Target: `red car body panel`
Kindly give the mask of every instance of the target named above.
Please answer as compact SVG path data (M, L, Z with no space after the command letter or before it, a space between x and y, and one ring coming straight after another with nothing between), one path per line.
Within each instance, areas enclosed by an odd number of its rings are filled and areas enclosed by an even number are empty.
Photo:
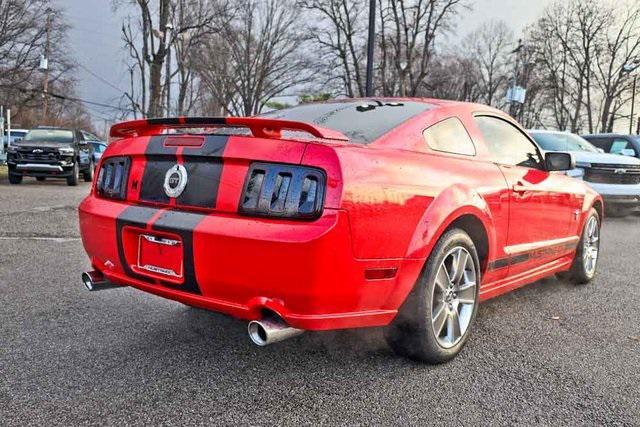
M259 319L266 309L276 313L294 328L316 330L387 325L393 319L415 283L438 238L455 221L471 218L483 225L488 248L482 263L481 299L490 298L570 267L587 213L596 204L601 213L602 199L585 185L560 173L492 164L472 115L486 112L516 124L502 112L474 104L424 100L434 106L367 145L349 143L339 132L309 126L310 140L284 139L276 121L238 119L236 124L249 126L254 136L158 135L163 127L140 121L118 125L113 134L121 139L110 144L101 161L120 155L131 158L126 200L110 200L97 195L95 188L79 207L82 240L93 267L114 283L128 285L160 296L245 319ZM307 165L321 169L327 174L323 215L312 221L249 217L237 212L249 166L254 161ZM196 163L216 180L192 184L201 190L180 201L164 199L143 183L156 179L148 158L166 165ZM141 234L176 240L182 249L183 277L173 277L138 269ZM472 157L432 151L423 140L422 131L446 117L459 117L475 144L477 155Z

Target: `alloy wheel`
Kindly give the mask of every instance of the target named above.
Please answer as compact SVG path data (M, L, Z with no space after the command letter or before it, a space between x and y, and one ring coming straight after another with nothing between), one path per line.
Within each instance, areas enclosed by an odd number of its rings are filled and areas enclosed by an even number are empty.
M458 344L465 335L470 325L476 301L477 272L475 264L469 252L463 247L459 246L450 250L444 258L437 271L431 305L431 324L438 343L442 348L450 348Z
M599 230L597 217L593 216L589 218L586 228L586 235L584 236L583 249L583 254L582 252L584 268L588 276L592 276L595 272L599 250Z

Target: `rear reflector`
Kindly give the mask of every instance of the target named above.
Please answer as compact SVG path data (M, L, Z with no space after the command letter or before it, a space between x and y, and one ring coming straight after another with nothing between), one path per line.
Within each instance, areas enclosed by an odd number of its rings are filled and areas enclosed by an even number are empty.
M397 271L397 267L391 267L389 268L377 268L369 269L365 270L365 279L370 280L379 280L390 279L396 276Z

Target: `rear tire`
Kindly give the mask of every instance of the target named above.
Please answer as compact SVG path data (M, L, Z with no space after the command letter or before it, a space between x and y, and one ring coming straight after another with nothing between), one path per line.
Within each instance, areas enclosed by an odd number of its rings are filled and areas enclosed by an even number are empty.
M79 167L77 161L74 164L71 175L67 177L67 185L70 186L76 186L78 185L79 177Z
M389 345L396 353L418 361L436 364L449 361L461 351L469 337L476 316L479 298L480 272L480 264L475 246L468 234L459 229L453 229L442 236L436 245L413 289L402 306L397 316L384 332Z
M9 179L10 184L12 184L16 185L22 183L23 177L22 175L16 175L9 173L8 177Z
M569 271L557 274L560 279L579 285L589 284L596 275L599 252L600 225L600 219L596 210L592 208L590 211L582 231L581 238L579 242L573 262Z

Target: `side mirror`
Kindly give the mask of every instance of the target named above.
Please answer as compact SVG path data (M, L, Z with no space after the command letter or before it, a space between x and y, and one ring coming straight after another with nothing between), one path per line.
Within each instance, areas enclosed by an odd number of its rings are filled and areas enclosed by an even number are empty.
M627 149L622 149L619 154L626 156L635 157L636 154L634 150L633 149L625 148Z
M547 171L566 171L571 170L576 168L575 160L572 154L563 152L547 152L545 155L545 163Z
M605 153L605 150L601 148L598 147L596 148L597 152L601 153Z

